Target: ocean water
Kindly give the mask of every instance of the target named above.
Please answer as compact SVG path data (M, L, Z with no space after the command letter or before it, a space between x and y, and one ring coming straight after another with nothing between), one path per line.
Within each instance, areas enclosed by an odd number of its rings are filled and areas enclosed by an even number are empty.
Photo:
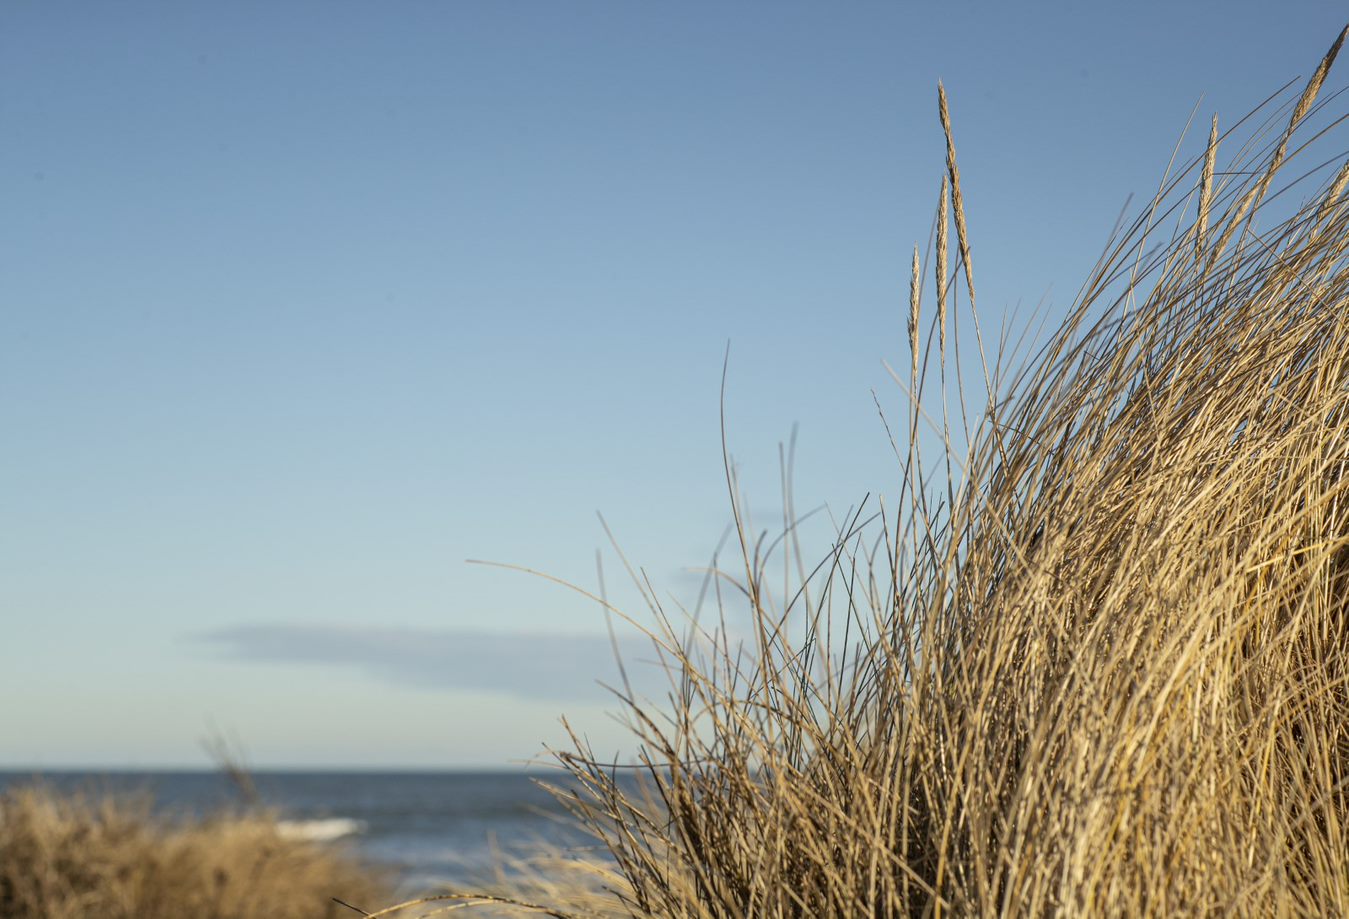
M475 874L490 868L494 850L520 853L537 844L592 846L592 841L565 822L565 812L551 794L537 785L536 778L558 782L559 774L510 772L253 772L252 778L264 803L280 812L283 833L351 847L365 858L395 871L402 894L423 894L448 884L471 882ZM236 787L219 772L9 772L0 772L0 789L39 781L57 791L99 794L145 793L151 796L158 811L168 816L194 816L243 805Z

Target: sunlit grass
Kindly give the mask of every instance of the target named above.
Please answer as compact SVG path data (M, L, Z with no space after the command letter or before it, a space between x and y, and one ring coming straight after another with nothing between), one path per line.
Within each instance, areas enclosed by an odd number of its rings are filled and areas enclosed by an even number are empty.
M699 624L653 597L643 622L672 677L668 697L652 701L620 692L619 702L642 754L636 772L611 765L580 741L557 756L581 788L562 795L613 857L592 867L604 893L574 899L541 881L516 897L552 914L695 917L997 915L1349 915L1349 665L1346 627L1349 461L1349 167L1319 162L1310 121L1330 119L1322 88L1339 40L1298 95L1277 95L1228 133L1213 127L1204 152L1169 172L1156 198L1114 237L1062 325L1019 371L971 319L975 277L945 94L940 110L949 152L936 233L936 308L924 303L920 258L915 253L909 321L913 367L894 373L910 400L901 434L898 507L846 521L826 563L785 589L758 537L745 526L737 486L729 475L744 564L720 574L721 618ZM964 391L947 328L975 331L983 392ZM917 443L934 435L944 456L927 463ZM790 556L800 545L789 532L778 550Z

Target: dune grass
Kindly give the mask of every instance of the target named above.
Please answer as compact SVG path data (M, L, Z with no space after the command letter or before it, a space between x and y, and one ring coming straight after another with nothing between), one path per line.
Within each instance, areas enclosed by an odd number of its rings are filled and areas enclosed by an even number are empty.
M153 815L148 799L69 796L35 786L0 794L0 915L8 919L326 919L358 915L331 899L335 896L354 904L374 904L391 896L382 880L340 850L282 837L275 822L266 814L221 815L203 820L169 822Z
M549 914L659 917L1169 915L1349 916L1349 259L1349 167L1315 154L1337 94L1322 91L1342 34L1307 83L1277 95L1227 131L1214 120L1204 152L1169 171L1155 199L1116 233L1058 330L1014 373L1003 340L992 353L973 313L974 270L947 98L939 95L948 155L935 234L936 309L924 301L921 261L915 251L908 324L913 367L893 374L911 398L899 437L898 503L857 512L840 526L835 550L812 572L799 565L800 542L791 526L775 546L749 529L728 463L728 485L741 539L738 567L718 574L720 617L697 621L644 588L652 615L639 617L672 678L667 698L648 702L620 688L619 702L642 752L637 770L620 769L577 742L557 756L579 788L559 792L613 857L590 867L608 898L573 900L543 887L516 897ZM983 393L961 389L960 347L946 347L948 329L974 333ZM915 444L936 437L938 459Z
M367 914L430 915L471 905L563 916L689 917L1349 915L1349 195L1349 162L1317 154L1337 95L1322 91L1343 33L1304 86L1276 96L1226 131L1214 120L1203 153L1169 170L1156 197L1115 234L1060 326L1015 370L1005 340L990 341L976 322L971 236L946 93L938 106L947 152L933 246L935 310L915 250L904 352L913 364L893 374L909 405L895 437L899 462L891 507L862 507L841 523L833 552L809 569L794 524L774 542L750 529L730 463L727 486L739 531L738 564L715 577L716 616L671 608L638 576L650 614L622 617L646 631L671 680L667 696L650 701L620 685L616 698L641 752L632 768L604 761L579 738L556 754L568 777L557 792L606 849L606 860L560 855L501 874L490 896L455 895ZM342 860L305 844L283 843L267 821L240 819L169 829L126 807L62 801L28 791L5 798L0 826L0 916L26 917L279 917L348 914L327 898L373 903L374 888ZM974 352L981 366L966 375L959 359Z

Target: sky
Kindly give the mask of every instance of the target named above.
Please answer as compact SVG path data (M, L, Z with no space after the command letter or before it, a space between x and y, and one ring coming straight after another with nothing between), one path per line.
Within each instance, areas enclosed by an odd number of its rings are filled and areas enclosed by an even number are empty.
M885 366L904 367L909 256L927 242L945 159L935 100L939 78L950 95L984 323L1022 325L1067 309L1126 201L1150 195L1193 112L1195 147L1214 112L1233 120L1317 63L1347 16L1341 3L1192 3L396 2L5 4L0 9L0 692L0 768L209 766L202 739L225 733L256 767L478 768L517 765L564 741L562 715L599 749L626 749L602 681L616 677L604 615L593 601L537 577L466 563L471 558L523 565L594 590L600 550L611 597L641 615L599 519L669 601L689 603L730 516L719 424L720 385L727 344L726 429L750 508L762 519L780 513L779 446L798 425L796 503L840 517L866 495L895 493L899 471L872 398L898 414L903 398ZM624 632L618 644L635 660L641 644Z

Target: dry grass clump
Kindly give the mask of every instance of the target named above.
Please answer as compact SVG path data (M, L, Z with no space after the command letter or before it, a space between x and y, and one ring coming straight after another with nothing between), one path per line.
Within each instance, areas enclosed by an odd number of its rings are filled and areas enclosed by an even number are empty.
M370 904L388 896L387 889L370 871L338 852L312 843L282 839L273 820L265 816L226 816L169 825L150 814L149 801L61 796L36 786L0 795L0 916L11 919L322 919L357 914L330 899L335 896L356 904Z
M913 373L894 375L911 393L907 433L935 429L942 451L901 450L898 506L843 521L834 552L812 574L801 569L794 526L772 548L746 525L733 475L728 475L743 564L718 576L718 621L676 615L650 591L652 641L672 676L667 699L646 703L625 687L618 696L642 751L635 772L605 762L582 743L558 756L580 787L559 792L613 856L605 904L519 896L552 916L618 914L643 917L1349 915L1349 237L1348 166L1316 191L1317 168L1276 189L1294 159L1306 161L1306 123L1327 114L1317 100L1343 34L1299 96L1276 98L1223 135L1214 128L1205 152L1169 177L1142 216L1118 232L1062 325L1019 374L1004 371L1005 350L984 362L986 410L947 424L947 387L927 387L931 364L945 377L947 321L957 327L957 271L973 301L970 247L945 95L939 105L949 153L937 228L937 320L924 319L917 257L911 291ZM948 255L949 212L954 211L956 250Z

